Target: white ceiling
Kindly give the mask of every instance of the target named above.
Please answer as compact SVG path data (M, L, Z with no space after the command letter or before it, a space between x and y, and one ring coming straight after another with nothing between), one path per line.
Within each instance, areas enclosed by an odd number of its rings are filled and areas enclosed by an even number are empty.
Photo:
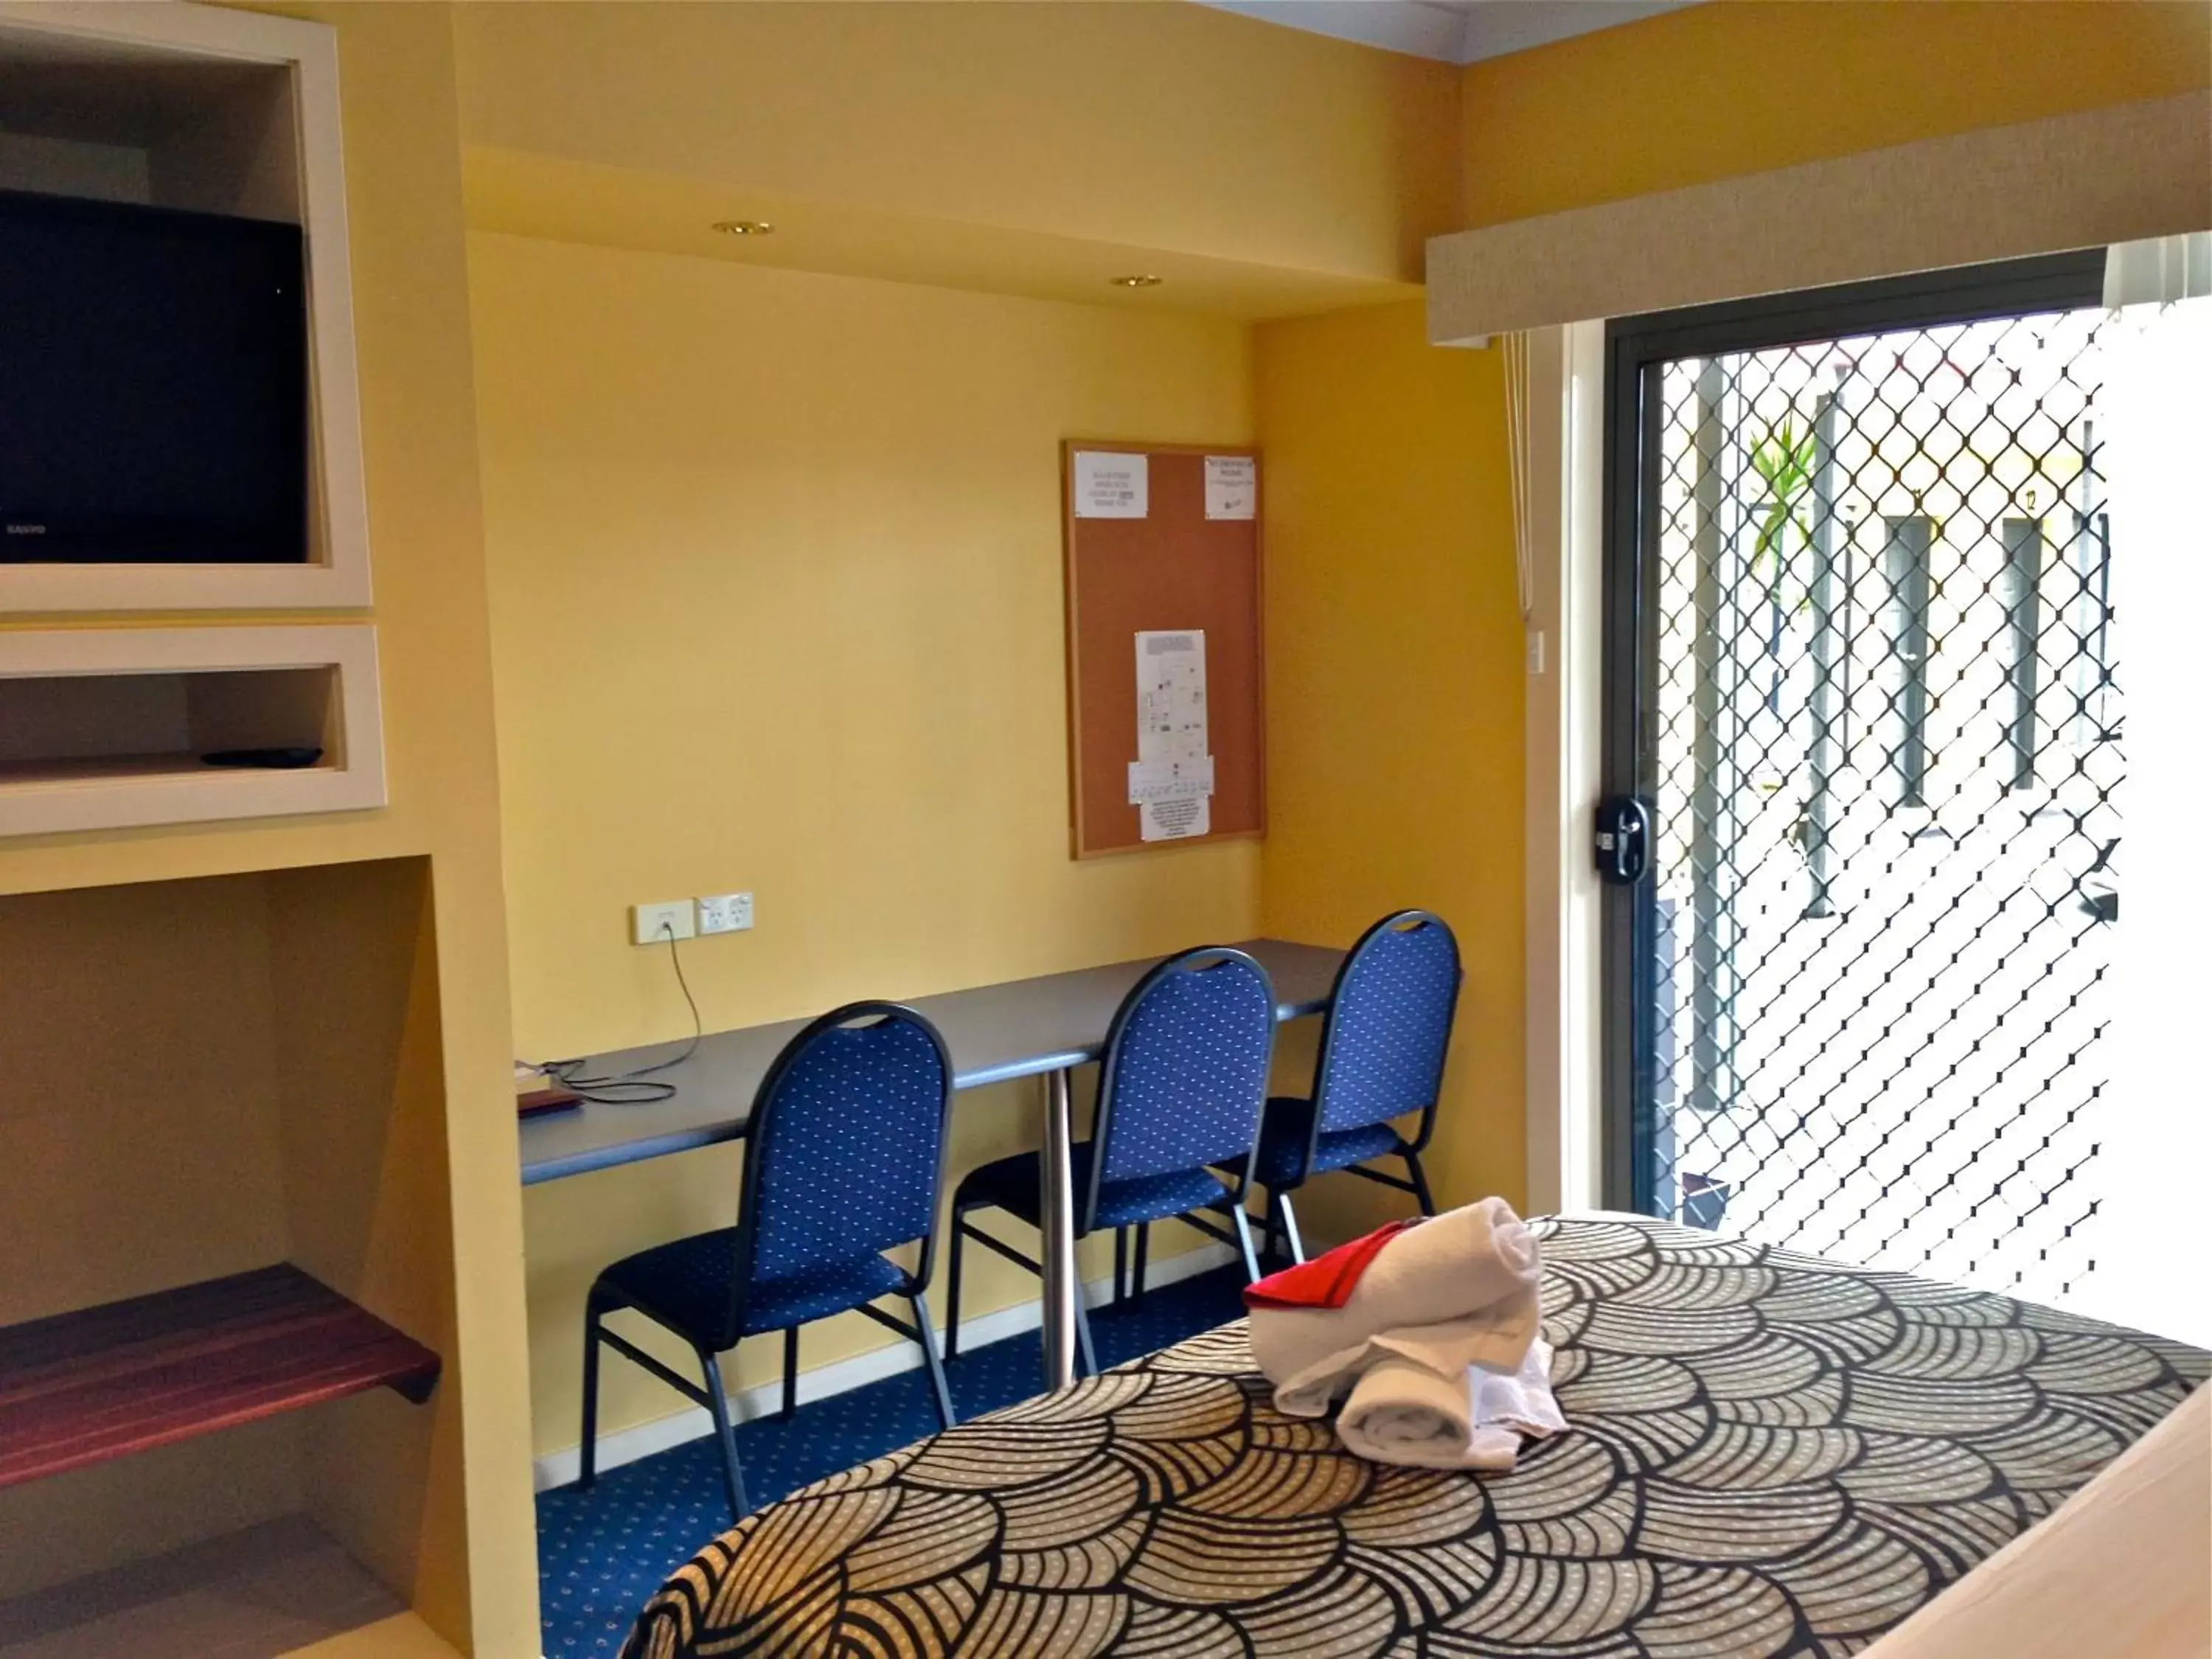
M1697 0L1200 0L1205 3L1258 19L1414 56L1458 64L1493 58L1678 9Z

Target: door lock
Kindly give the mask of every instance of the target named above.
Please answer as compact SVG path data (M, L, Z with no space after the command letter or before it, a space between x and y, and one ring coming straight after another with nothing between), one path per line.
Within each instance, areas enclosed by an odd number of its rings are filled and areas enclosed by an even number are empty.
M1650 808L1635 795L1617 795L1602 798L1596 809L1594 840L1595 866L1601 879L1613 885L1632 885L1644 878L1650 867L1652 820Z

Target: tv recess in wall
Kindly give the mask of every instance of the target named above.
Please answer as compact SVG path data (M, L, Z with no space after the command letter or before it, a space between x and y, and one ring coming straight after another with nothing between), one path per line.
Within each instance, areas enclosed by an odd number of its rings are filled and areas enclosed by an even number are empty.
M295 226L143 206L0 191L0 562L303 563L309 556L307 315L301 232Z

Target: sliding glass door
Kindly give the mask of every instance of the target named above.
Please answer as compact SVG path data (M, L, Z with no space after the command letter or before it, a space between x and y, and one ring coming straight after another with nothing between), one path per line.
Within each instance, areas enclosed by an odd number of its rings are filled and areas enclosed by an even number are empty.
M1605 945L1608 1201L1815 1253L2062 1302L2094 1271L2100 1191L2097 1153L2120 855L2124 719L2108 529L2100 400L2106 354L2120 318L2099 306L2101 252L1616 322L1608 331L1606 788L1596 841L1609 891Z

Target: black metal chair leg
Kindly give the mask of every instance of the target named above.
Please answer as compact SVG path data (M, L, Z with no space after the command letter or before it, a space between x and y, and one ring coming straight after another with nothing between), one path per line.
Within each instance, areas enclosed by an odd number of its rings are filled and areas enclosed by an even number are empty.
M1438 1212L1418 1152L1409 1150L1402 1155L1416 1191L1417 1203L1424 1217L1433 1217Z
M919 1291L908 1299L941 1426L949 1430L957 1421L925 1295Z
M734 1519L743 1519L749 1508L721 1376L714 1355L699 1349L708 1402L720 1449L726 1491Z
M1248 1276L1248 1282L1255 1282L1262 1276L1255 1253L1249 1218L1242 1202L1231 1203L1230 1212L1237 1231Z
M1285 1192L1273 1196L1279 1212L1284 1237L1293 1262L1303 1263L1306 1257L1289 1194Z
M948 1361L958 1355L961 1283L965 1228L962 1212L956 1208L951 1214L947 1285L948 1319L943 1356Z
M796 1411L798 1382L799 1369L799 1326L793 1325L784 1332L783 1381L781 1416L787 1420Z
M1115 1228L1114 1232L1115 1256L1113 1279L1112 1305L1117 1311L1124 1305L1126 1298L1125 1284L1127 1276L1129 1240L1129 1229L1125 1226Z
M1075 1321L1079 1358L1083 1375L1097 1376L1099 1369L1086 1309L1079 1285L1076 1301Z
M1272 1262L1275 1257L1277 1239L1279 1235L1278 1212L1279 1195L1273 1187L1267 1189L1267 1201L1264 1212L1265 1224L1261 1243L1260 1255L1263 1265Z
M601 1324L604 1314L595 1301L587 1301L585 1340L581 1434L579 1474L575 1485L580 1489L589 1489L594 1485L596 1475L596 1426L598 1416Z
M1132 1278L1130 1304L1133 1310L1141 1303L1145 1294L1145 1282L1146 1277L1151 1222L1143 1222L1137 1225Z

